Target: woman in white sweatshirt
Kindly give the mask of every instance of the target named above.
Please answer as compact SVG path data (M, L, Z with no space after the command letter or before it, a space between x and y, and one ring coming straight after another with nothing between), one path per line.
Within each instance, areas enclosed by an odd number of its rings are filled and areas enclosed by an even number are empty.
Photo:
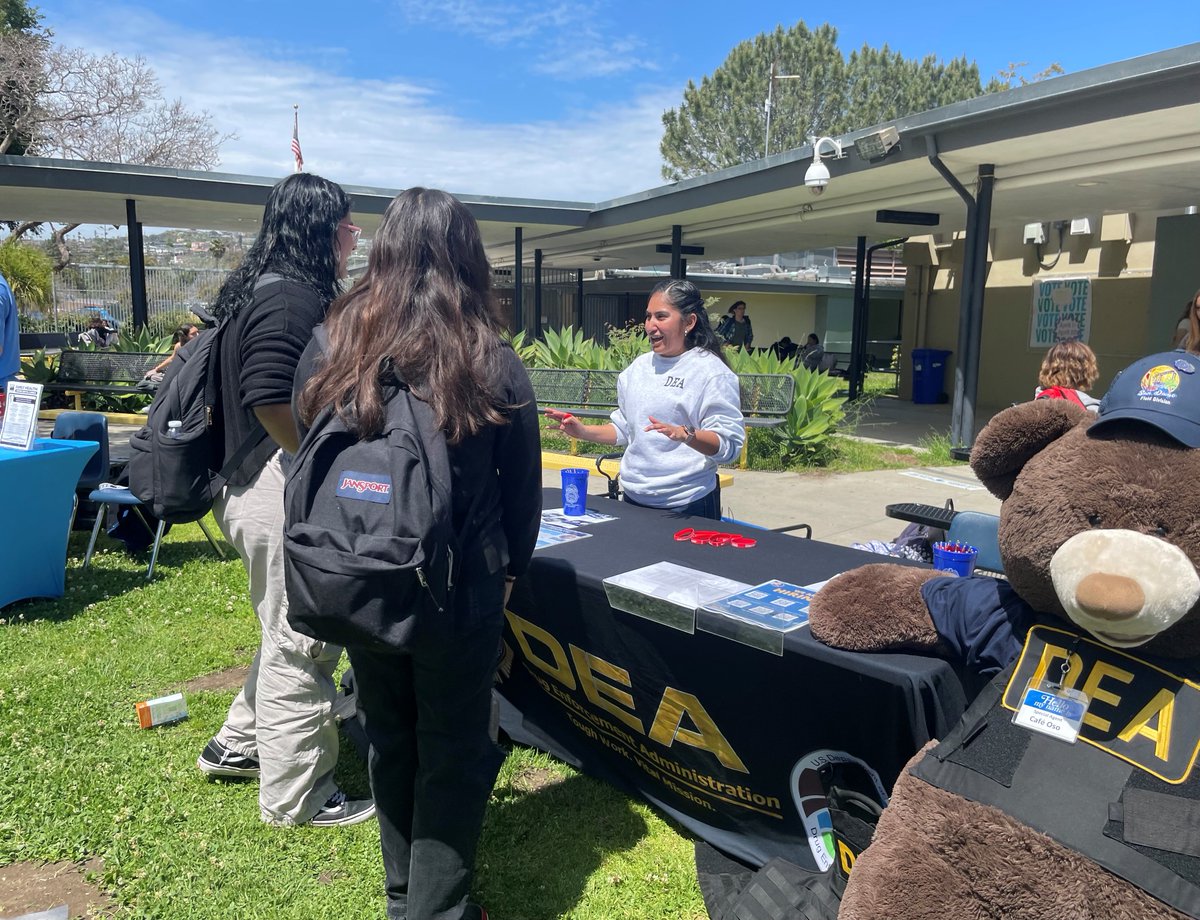
M618 379L618 407L607 424L585 425L568 412L546 408L545 413L558 424L551 427L571 437L598 443L626 446L620 474L627 502L720 520L720 495L717 477L717 464L731 461L740 451L745 435L738 378L725 363L720 342L709 321L700 291L689 281L673 280L659 283L651 293L646 313L645 328L652 350L636 358Z

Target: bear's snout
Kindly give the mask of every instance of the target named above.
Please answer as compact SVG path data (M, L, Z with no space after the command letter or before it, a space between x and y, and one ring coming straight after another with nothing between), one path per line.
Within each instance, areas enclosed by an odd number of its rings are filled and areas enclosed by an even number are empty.
M1079 583L1075 590L1075 598L1080 607L1090 615L1102 620L1117 622L1135 617L1142 611L1145 604L1145 594L1136 580L1120 575L1098 572L1086 575Z
M1069 618L1105 643L1117 647L1132 647L1144 644L1179 622L1200 599L1200 574L1182 549L1161 539L1131 530L1099 529L1077 533L1060 546L1051 559L1050 572L1055 592Z

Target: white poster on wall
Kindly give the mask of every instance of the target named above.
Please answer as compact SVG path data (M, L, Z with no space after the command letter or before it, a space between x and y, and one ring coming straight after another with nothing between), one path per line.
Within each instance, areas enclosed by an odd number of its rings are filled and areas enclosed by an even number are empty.
M1088 343L1090 335L1091 303L1091 283L1088 277L1056 277L1035 280L1033 285L1032 311L1030 337L1030 347L1046 349L1059 342L1077 340Z

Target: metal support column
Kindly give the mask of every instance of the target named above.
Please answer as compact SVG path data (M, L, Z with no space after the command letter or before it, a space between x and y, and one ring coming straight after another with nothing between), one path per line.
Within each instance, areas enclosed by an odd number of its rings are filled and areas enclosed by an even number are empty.
M534 312L533 333L534 339L540 339L542 335L542 268L543 254L541 248L536 248L534 252Z
M523 314L523 304L522 263L523 259L522 242L522 228L517 226L514 230L514 267L513 276L514 334L518 334L524 329Z
M576 307L575 311L576 317L576 327L579 331L583 331L584 321L584 294L583 269L576 269Z
M148 311L142 224L137 220L136 203L134 199L126 199L130 282L132 297L132 319L134 331L145 328L148 323Z
M861 354L862 348L860 328L863 324L865 313L866 238L860 235L857 239L853 313L852 317L851 332L848 398L852 401L861 395Z
M683 278L682 255L681 249L682 245L682 225L673 225L671 239L671 265L670 274L671 278L678 279Z
M980 164L978 171L974 225L968 226L965 246L970 249L973 266L972 283L967 311L971 321L964 384L964 407L962 435L962 444L969 448L973 443L975 432L975 413L982 345L983 310L987 276L987 254L990 232L990 217L995 177L993 164Z
M953 398L951 433L952 447L964 452L969 451L975 436L975 412L981 344L983 299L986 282L986 261L992 194L995 179L993 164L981 164L978 168L978 182L977 197L970 194L939 158L935 138L929 136L927 143L930 163L966 204L966 215L963 265L960 277L960 310Z
M864 273L863 296L863 308L858 326L853 331L854 348L857 354L859 371L858 382L860 390L865 389L865 375L867 371L866 346L869 333L869 317L871 276L874 253L880 249L890 247L908 241L908 237L890 240L872 245L867 248ZM852 352L852 362L855 357Z

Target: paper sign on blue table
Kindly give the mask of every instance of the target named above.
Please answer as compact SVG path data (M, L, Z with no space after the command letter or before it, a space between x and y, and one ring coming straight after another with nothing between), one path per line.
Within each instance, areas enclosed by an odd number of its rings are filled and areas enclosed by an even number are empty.
M3 421L0 425L0 446L24 450L30 450L36 434L37 420L44 385L19 381L8 381L6 388L6 406Z
M776 654L782 655L785 634L806 625L808 621L808 608L818 586L800 586L777 580L771 580L743 591L703 605L697 612L696 628Z

